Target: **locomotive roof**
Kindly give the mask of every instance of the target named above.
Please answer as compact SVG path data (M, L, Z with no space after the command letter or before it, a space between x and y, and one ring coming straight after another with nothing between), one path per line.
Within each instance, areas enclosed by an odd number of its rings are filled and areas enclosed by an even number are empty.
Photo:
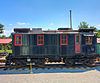
M35 28L34 30L34 27L31 31L30 28L15 28L14 30L14 34L67 34L65 33L70 34L74 34L81 33L79 34L88 33L92 33L93 35L94 31L93 33L94 29L90 28L92 29L84 29L82 28L78 30L72 30L69 28L58 28L58 30L43 30L40 28Z

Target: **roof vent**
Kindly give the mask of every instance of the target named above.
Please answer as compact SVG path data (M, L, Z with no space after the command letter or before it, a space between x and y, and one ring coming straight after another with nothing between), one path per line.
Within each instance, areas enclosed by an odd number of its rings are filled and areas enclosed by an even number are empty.
M71 28L58 28L58 30L71 30Z
M32 28L32 32L35 33L41 33L42 32L42 28Z
M32 30L42 30L42 28L32 28Z
M81 28L80 27L79 32L93 32L94 30L94 28Z
M14 28L14 32L21 33L28 33L30 30L30 28Z

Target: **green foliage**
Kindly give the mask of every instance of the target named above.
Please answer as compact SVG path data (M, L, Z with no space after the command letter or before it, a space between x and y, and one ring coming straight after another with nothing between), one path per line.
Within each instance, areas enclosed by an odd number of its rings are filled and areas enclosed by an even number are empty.
M10 43L7 45L7 49L10 50L12 49L12 43Z
M12 38L12 33L11 35L7 38Z
M87 22L84 21L79 23L81 24L77 27L80 28L94 28L95 32L98 32L97 37L100 38L100 29L99 31L96 27L92 26L89 27L89 23L88 25Z
M77 27L80 28L88 28L88 26L87 22L84 21L79 23L81 24Z
M89 23L88 25L87 22L83 21L82 23L81 21L79 26L78 24L78 28L94 28L95 31L98 31L96 27L92 26L89 27Z
M90 28L94 28L94 31L98 32L96 31L98 31L96 27L92 26L90 26Z
M3 32L4 28L3 30L4 25L0 24L0 33L4 33Z
M100 38L100 31L98 31L97 37Z
M7 38L6 35L2 35L0 38L2 39Z
M7 50L6 52L11 53L12 53L12 50ZM0 52L5 52L4 50L0 50Z
M0 44L0 50L3 50L4 48L3 44Z

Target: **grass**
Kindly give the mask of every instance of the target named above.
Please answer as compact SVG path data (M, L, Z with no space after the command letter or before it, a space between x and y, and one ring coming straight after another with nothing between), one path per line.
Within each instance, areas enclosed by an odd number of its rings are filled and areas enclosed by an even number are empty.
M12 53L12 50L7 50L6 52L11 53ZM5 52L4 50L0 50L0 52Z

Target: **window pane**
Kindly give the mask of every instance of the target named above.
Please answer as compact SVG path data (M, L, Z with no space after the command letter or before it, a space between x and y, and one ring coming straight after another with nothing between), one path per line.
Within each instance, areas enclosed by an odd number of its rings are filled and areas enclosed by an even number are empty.
M16 44L18 44L18 41L16 41Z
M18 44L18 36L16 36L16 44Z
M63 38L61 43L63 44Z
M40 36L38 36L38 39L40 39Z
M88 40L88 37L86 35L85 39Z
M76 36L76 42L79 42L79 36Z
M21 36L19 36L19 44L21 44Z
M41 41L41 44L43 44L43 41Z
M39 40L38 43L39 44L41 44Z
M20 39L18 44L21 44L21 40Z
M19 36L19 40L21 40L21 36Z
M41 36L41 40L43 40L43 36Z
M68 36L64 35L64 39L66 39L66 37Z
M17 42L19 38L18 37L17 35L16 38Z
M92 37L89 37L89 43L92 43Z
M88 41L88 37L85 37L85 42L87 45Z
M85 37L85 41L87 45L88 42L88 37Z
M62 41L64 38L64 36L62 36Z
M66 38L64 41L64 44L66 44Z

